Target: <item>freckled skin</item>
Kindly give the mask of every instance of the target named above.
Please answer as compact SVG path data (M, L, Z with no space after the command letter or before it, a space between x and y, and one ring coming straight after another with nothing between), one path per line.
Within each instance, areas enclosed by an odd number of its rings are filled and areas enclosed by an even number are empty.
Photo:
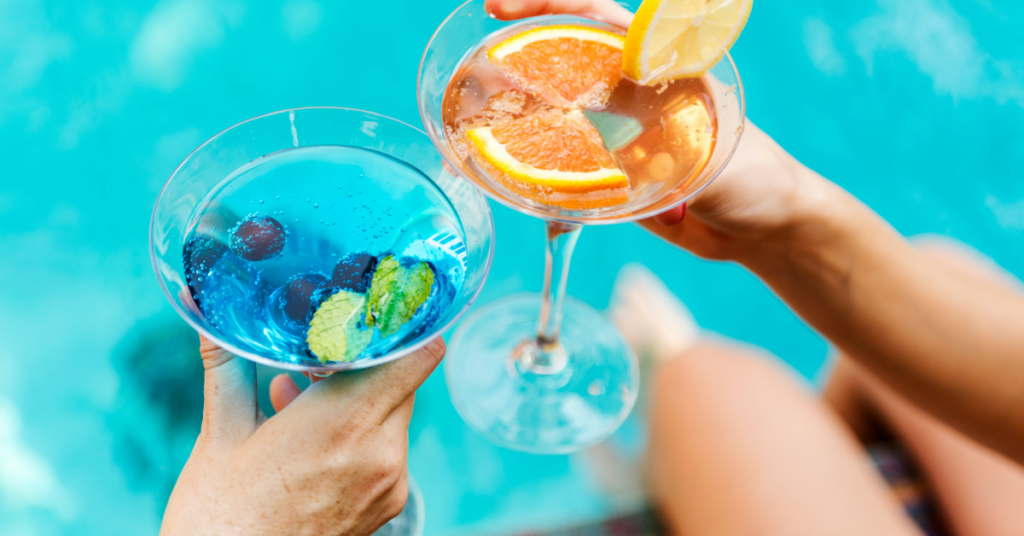
M284 249L286 238L286 232L282 224L268 216L257 214L250 214L230 231L230 243L231 251L240 258L250 261L261 261L271 259L280 255Z
M435 370L444 353L444 342L438 338L405 358L358 374L336 374L318 381L303 392L287 375L279 375L271 384L271 398L277 413L268 420L256 404L256 376L253 364L202 340L201 352L206 370L204 419L201 434L167 504L160 536L272 536L329 535L368 536L402 511L408 496L406 464L408 423L413 409L414 391Z

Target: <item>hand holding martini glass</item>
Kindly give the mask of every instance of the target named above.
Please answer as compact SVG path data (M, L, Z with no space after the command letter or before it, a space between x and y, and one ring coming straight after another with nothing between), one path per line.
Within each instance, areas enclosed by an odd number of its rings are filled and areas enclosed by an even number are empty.
M628 415L637 395L638 373L635 357L615 327L593 309L564 297L571 253L582 226L640 220L676 208L706 187L728 163L742 132L744 118L742 86L726 47L738 37L750 8L750 0L646 0L625 35L618 27L577 16L545 16L510 22L487 17L484 0L469 0L448 17L431 38L421 62L418 91L421 114L427 132L449 164L497 202L547 221L545 281L541 296L513 296L489 305L461 324L451 342L444 368L454 403L468 424L487 438L506 447L538 453L563 453L590 446L611 434Z
M493 225L488 204L479 191L451 172L424 133L404 123L371 112L325 107L286 110L250 119L221 132L191 153L166 183L153 210L150 230L151 256L158 280L172 306L195 330L221 348L250 361L319 376L377 366L412 354L452 326L475 298L487 276L493 250ZM423 506L412 484L403 513L379 530L377 534L410 535L422 532Z

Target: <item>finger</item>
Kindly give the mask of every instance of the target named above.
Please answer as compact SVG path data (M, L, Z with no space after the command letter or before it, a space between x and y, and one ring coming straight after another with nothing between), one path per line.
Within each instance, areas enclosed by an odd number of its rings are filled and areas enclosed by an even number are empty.
M649 218L638 222L647 230L671 244L681 247L703 258L716 259L722 260L728 258L729 251L735 251L736 246L732 238L695 217L688 217L673 225L663 225L654 218Z
M355 399L363 404L362 411L366 411L365 416L378 424L383 423L391 413L403 403L432 373L443 358L445 351L444 341L438 337L411 354L386 364L371 369L362 374L336 374L310 388L314 398L326 397ZM316 401L317 407L323 411L335 413L337 402Z
M633 16L628 10L611 0L487 0L485 4L486 11L496 18L503 20L512 20L535 16L553 14L565 14L582 16L615 25L624 28L628 28Z
M365 533L375 533L388 522L401 514L405 507L409 498L408 471L403 467L394 485L382 492L359 517L365 520L368 529Z
M672 208L655 216L653 219L663 226L672 226L677 224L682 221L686 213L686 205L684 202L683 204Z
M665 240L675 245L685 248L688 242L687 235L692 232L691 228L698 226L699 222L695 219L691 219L681 220L674 224L664 224L656 217L638 221L638 223L647 230Z
M389 406L387 415L411 397L436 368L445 354L446 348L443 338L437 337L415 352L407 356L377 368L371 372L373 382L378 384L379 389L373 389L372 394ZM382 391L384 396L379 396Z
M300 395L302 391L295 382L288 374L282 373L273 378L270 385L269 390L270 399L275 411L280 412L296 398Z
M384 507L384 517L387 522L401 514L407 504L409 496L408 474L407 469L403 469L398 481L385 495L381 501Z
M398 405L387 417L383 424L383 427L387 433L402 437L406 436L408 428L414 410L415 392Z
M258 407L256 395L256 376L254 364L220 348L206 338L200 336L200 351L205 369L204 392L204 412L202 432L210 442L232 444L247 439L257 427L262 415Z
M679 207L675 207L655 216L638 221L642 227L665 240L677 245L681 245L681 236L686 232L682 224L686 211L685 204Z

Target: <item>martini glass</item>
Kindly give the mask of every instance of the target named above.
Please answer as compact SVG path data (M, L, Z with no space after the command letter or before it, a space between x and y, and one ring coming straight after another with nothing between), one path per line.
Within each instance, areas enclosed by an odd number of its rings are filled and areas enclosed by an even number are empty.
M487 277L493 252L493 220L485 197L446 166L424 132L397 120L362 110L323 107L286 110L250 119L219 133L191 153L167 181L155 205L150 226L151 259L159 282L174 310L199 333L235 355L269 366L320 375L375 366L406 356L450 328L472 303ZM433 275L431 293L417 315L390 336L375 332L363 351L345 356L347 360L325 360L310 352L305 342L305 310L295 314L296 302L315 309L318 296L337 292L338 266L350 266L341 261L368 251L382 258L387 254L424 263ZM246 223L272 217L283 230L280 247L268 254L259 247L239 250L233 240ZM422 530L422 501L413 483L404 513L380 530L391 534L416 534ZM342 285L354 286L344 272Z
M592 445L612 434L625 419L637 398L638 368L633 351L610 321L589 306L564 296L572 252L583 225L610 224L651 217L687 201L708 185L722 171L734 152L744 126L743 88L731 58L723 48L721 60L699 79L680 82L698 89L702 113L714 119L699 125L697 136L710 135L703 153L691 163L692 172L672 180L638 181L625 201L589 208L572 208L510 190L458 147L458 130L451 125L451 114L466 101L449 102L453 95L479 93L486 99L491 86L500 85L492 67L471 71L486 49L507 37L532 28L555 25L579 25L622 34L623 29L575 16L546 16L514 21L500 21L486 15L484 0L469 0L456 9L434 33L422 57L418 81L418 102L425 129L444 158L456 170L496 202L546 221L544 284L540 295L514 295L493 303L463 321L450 342L445 363L446 380L456 408L471 427L500 446L535 453L567 453ZM623 79L610 98L607 110L586 114L611 151L614 144L642 149L648 127L611 111L652 107L664 120L690 113L679 107L684 89L678 84L665 87L645 86ZM651 151L636 150L629 161L617 160L629 177L631 169L660 169L666 158ZM452 89L469 78L466 72L482 72L476 79Z

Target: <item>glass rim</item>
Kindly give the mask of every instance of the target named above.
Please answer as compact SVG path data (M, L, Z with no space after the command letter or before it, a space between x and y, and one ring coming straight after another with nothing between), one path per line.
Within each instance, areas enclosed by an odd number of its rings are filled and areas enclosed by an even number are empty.
M403 121L376 112L354 108L335 106L306 106L279 110L246 119L222 130L199 145L186 156L165 182L156 199L149 223L149 253L154 273L165 297L179 316L202 336L213 342L219 347L237 356L278 369L302 372L323 373L360 370L384 364L398 359L416 351L451 329L473 304L487 281L493 260L495 229L493 215L484 195L483 205L486 209L486 219L488 226L488 234L491 238L485 262L483 266L484 274L480 283L460 310L455 313L447 323L429 331L433 335L376 358L339 362L334 365L311 366L275 360L243 350L217 336L194 321L177 302L160 273L154 240L157 212L165 193L184 166L202 149L223 135L241 126L257 120L281 114L305 110L336 111L357 113L376 117L403 126L430 139L425 132ZM447 160L442 157L442 169L450 166ZM432 183L436 181L428 176Z
M655 210L650 208L622 216L607 218L596 218L557 216L540 212L513 202L498 194L480 186L474 181L464 176L462 162L453 162L447 153L447 146L440 140L436 139L428 129L427 135L447 164L488 198L506 207L526 215L547 221L554 221L571 224L594 225L605 225L632 222L652 217L684 204L699 194L712 183L728 165L738 148L744 134L746 121L745 110L745 95L742 80L729 49L722 44L724 51L723 57L714 64L718 65L723 59L727 60L736 78L740 117L739 122L739 133L733 146L717 171L697 189L672 204ZM460 12L469 5L482 0L466 0L450 13L434 31L422 54L417 74L417 103L422 123L428 126L428 120L422 87L423 73L428 54L442 29ZM614 26L609 23L575 14L543 15L511 21L501 21L485 11L486 16L510 25L533 20L561 17L583 19L599 24Z

